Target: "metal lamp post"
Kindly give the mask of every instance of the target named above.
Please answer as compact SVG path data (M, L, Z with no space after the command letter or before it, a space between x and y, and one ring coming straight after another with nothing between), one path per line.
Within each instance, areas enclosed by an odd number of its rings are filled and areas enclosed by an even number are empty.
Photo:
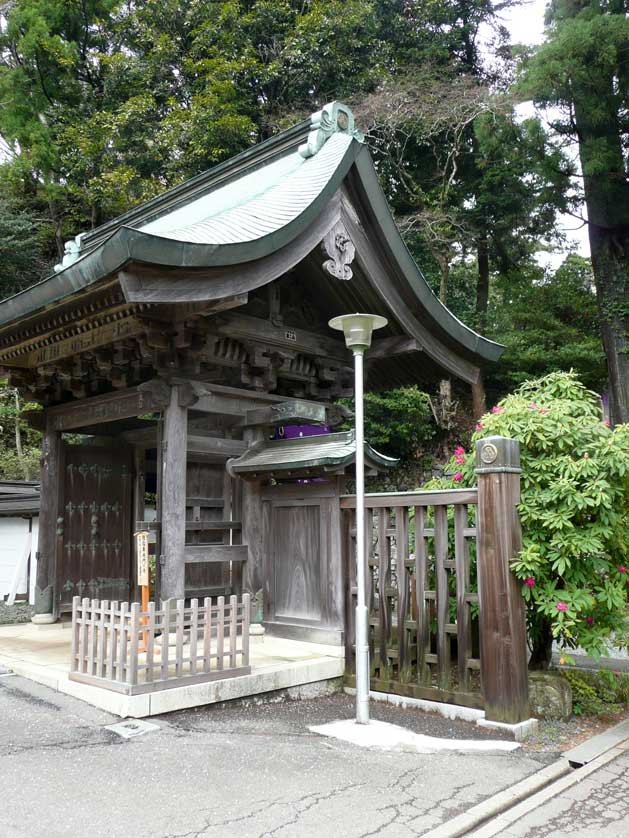
M357 578L356 633L356 722L360 724L369 724L369 696L370 674L368 635L368 611L365 599L365 572L366 566L365 547L364 506L364 420L363 397L363 356L371 344L372 332L387 325L387 319L377 315L356 313L336 317L329 321L329 326L334 329L343 331L347 348L352 350L354 356L355 388L356 494L356 556Z

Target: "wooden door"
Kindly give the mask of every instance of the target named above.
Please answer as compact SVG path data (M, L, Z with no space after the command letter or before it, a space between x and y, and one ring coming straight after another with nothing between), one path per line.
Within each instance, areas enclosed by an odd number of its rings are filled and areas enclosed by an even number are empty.
M64 444L62 455L63 478L60 482L60 500L57 524L57 595L60 611L70 610L73 596L112 600L129 601L131 582L131 560L133 465L132 449L125 447L105 448Z
M274 593L275 616L281 620L312 622L320 622L322 614L321 587L321 551L320 547L321 511L319 505L297 505L293 506L276 506L273 510L272 532L273 538Z

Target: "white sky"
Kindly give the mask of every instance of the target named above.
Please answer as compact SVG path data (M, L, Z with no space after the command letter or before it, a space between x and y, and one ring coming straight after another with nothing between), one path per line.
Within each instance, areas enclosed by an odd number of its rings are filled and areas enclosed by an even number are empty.
M507 9L501 13L501 18L509 30L514 43L531 44L540 44L544 39L544 21L546 0L526 0L520 6ZM587 227L574 217L567 215L561 215L558 220L560 227L567 236L566 250L575 249L582 255L586 256L590 255ZM538 260L543 264L552 267L557 267L563 261L565 253L538 253ZM535 111L532 103L525 103L517 108L522 117ZM537 114L543 119L544 115L541 111Z

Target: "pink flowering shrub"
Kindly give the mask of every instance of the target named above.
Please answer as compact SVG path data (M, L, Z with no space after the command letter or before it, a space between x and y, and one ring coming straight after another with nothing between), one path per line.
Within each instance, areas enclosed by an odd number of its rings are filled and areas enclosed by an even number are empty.
M573 373L555 373L526 383L483 416L472 436L472 443L464 458L458 448L445 471L450 477L431 483L431 487L476 486L473 451L475 441L495 434L518 439L521 445L521 500L519 511L523 533L523 549L513 562L513 570L522 582L522 592L526 601L529 636L532 651L531 666L547 666L554 638L566 650L580 645L591 655L601 655L613 639L614 645L627 646L629 641L626 623L629 555L629 425L619 426L612 431L602 419L598 398L584 387Z

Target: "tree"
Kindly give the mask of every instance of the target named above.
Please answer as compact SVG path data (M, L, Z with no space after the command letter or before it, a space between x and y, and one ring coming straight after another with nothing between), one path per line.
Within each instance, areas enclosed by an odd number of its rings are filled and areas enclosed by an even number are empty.
M623 424L611 430L602 419L599 399L579 382L574 373L555 373L523 384L515 393L500 401L479 423L471 441L495 434L520 440L522 476L519 510L523 533L523 549L512 565L520 581L527 607L532 669L549 666L553 639L566 649L580 647L594 655L604 654L608 643L623 647L629 643L626 620L627 593L629 581L629 426ZM452 477L438 482L443 487L475 485L474 455L458 452L447 468Z
M16 202L6 200L0 196L0 276L2 280L2 290L5 295L12 294L33 283L42 273L45 263L38 223L32 214L17 206Z
M596 286L600 327L607 361L612 423L629 422L629 371L627 333L629 313L629 175L627 151L629 143L629 9L626 0L554 0L550 8L551 14L547 40L526 64L522 90L533 95L537 103L561 108L561 117L553 121L553 127L563 141L577 143L583 178L582 194L587 208L589 238Z
M499 398L525 381L556 371L574 371L589 390L603 391L606 380L605 357L601 346L591 264L589 260L572 253L554 272L533 262L499 277L495 284L490 305L488 334L506 347L504 355L488 372L487 387Z

